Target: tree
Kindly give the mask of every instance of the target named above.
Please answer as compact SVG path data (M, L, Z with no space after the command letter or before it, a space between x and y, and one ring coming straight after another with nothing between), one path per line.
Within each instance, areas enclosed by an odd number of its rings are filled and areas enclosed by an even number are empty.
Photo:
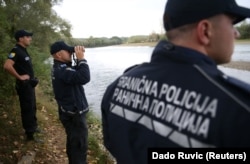
M154 32L152 32L149 36L149 40L147 41L151 42L155 42L159 41L160 37L160 35Z
M72 26L67 22L58 16L52 8L52 6L59 4L63 0L3 0L1 7L3 8L5 14L8 21L8 28L6 32L9 36L13 38L14 32L19 29L25 29L34 32L33 41L33 45L37 47L41 48L41 50L48 50L48 44L58 38L65 37L71 37L70 31Z
M34 67L36 75L39 75L39 80L44 78L44 82L51 82L47 79L51 76L48 75L49 72L44 64L45 59L49 58L49 47L50 43L63 38L70 38L71 36L70 32L71 26L68 22L59 17L52 7L61 3L63 0L0 0L0 43L1 47L0 52L0 62L2 67L4 61L7 57L8 53L15 43L14 34L16 30L21 29L25 29L34 33L32 43L29 49L29 52L33 60ZM9 96L5 93L12 94L12 92L7 92L12 90L13 83L13 79L8 75L7 75L3 69L0 69L0 85L2 86L0 92L0 99L8 98Z
M1 5L0 6L0 42L1 46L0 53L1 54L6 51L11 39L9 35L7 33L6 35L8 28L9 30L9 25L7 17L7 15L3 6ZM2 2L0 2L0 4L4 3Z
M240 39L249 39L250 37L250 24L246 21L243 22L239 25L241 26L236 27L240 34Z

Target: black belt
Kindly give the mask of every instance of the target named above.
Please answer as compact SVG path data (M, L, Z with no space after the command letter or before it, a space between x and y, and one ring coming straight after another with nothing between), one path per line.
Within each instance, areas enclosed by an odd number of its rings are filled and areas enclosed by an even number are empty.
M87 108L76 112L68 111L64 110L62 106L61 108L60 108L62 112L67 113L74 115L77 114L81 114L85 112L86 110L87 112Z

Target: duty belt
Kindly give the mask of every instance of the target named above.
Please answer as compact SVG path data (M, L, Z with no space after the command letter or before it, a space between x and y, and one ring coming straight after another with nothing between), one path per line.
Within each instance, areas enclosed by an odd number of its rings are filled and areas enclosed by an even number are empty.
M75 112L69 111L64 110L62 106L60 107L62 108L60 108L62 112L67 113L74 115L77 114L81 114L85 112L86 111L88 110L86 109L85 109L78 111Z

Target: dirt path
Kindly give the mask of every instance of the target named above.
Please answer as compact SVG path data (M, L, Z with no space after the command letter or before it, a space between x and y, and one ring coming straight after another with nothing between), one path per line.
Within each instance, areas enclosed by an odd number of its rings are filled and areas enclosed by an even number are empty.
M41 121L44 123L43 127L47 127L42 129L45 133L40 136L44 139L44 144L43 148L47 151L42 151L36 155L35 162L36 163L54 163L54 164L58 163L63 164L67 164L67 160L66 151L65 146L66 148L66 135L64 129L58 119L58 116L54 116L53 114L48 114L48 111L43 106L40 112L39 111L40 117L41 118L45 120Z

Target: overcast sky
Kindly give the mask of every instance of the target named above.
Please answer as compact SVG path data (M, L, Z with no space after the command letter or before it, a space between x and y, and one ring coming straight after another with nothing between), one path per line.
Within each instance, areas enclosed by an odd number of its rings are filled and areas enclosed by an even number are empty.
M91 36L96 37L109 37L116 36L120 37L127 36L125 37L136 35L148 35L153 32L164 33L162 22L162 18L166 1L167 0L63 0L63 3L59 5L54 7L55 11L57 12L60 17L68 21L72 26L72 32L73 37L78 38L87 38ZM238 4L246 7L250 7L250 4L249 0L236 0Z

